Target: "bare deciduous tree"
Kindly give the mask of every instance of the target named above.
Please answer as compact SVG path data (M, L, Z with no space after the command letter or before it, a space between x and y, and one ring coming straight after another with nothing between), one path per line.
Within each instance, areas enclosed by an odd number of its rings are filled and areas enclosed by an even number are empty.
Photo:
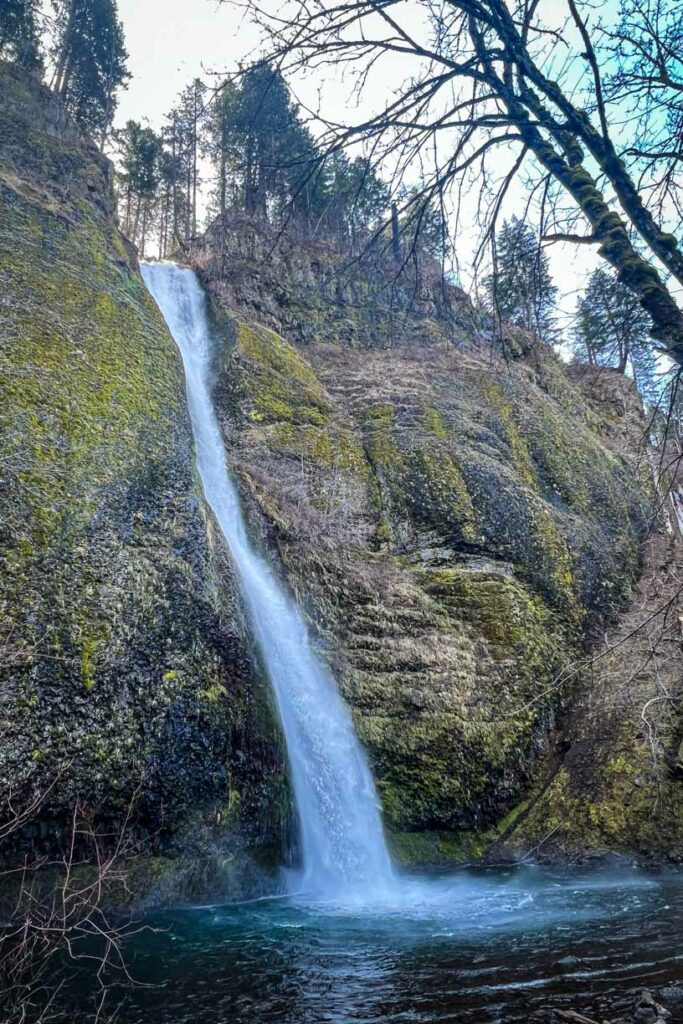
M244 0L244 5L268 36L268 58L290 75L306 70L349 72L367 102L385 62L400 58L403 74L390 99L359 120L341 124L323 120L323 138L330 150L364 139L375 160L391 164L399 175L417 161L423 166L428 155L432 166L422 192L435 197L454 185L459 202L476 181L486 240L491 238L504 198L523 167L530 171L542 198L545 240L594 245L651 317L653 338L678 363L683 365L683 315L668 279L683 283L683 250L663 219L676 220L672 203L647 187L661 162L679 158L647 147L642 124L622 121L624 91L636 89L639 59L646 61L657 78L657 102L666 105L681 87L678 55L653 22L654 47L644 58L628 29L637 7L654 6L674 13L673 0L623 0L620 36L596 20L593 6L584 0L508 0L356 0L352 3L315 0Z
M62 838L61 853L56 856L29 853L19 865L0 871L0 1018L4 1024L21 1024L28 1021L45 1022L60 1018L57 1006L59 993L79 968L88 968L95 981L92 1020L99 1022L113 1019L110 994L112 981L132 981L124 954L127 941L143 928L130 914L113 911L112 907L127 902L129 865L137 850L131 828L135 796L115 832L102 831L97 811L87 807L81 799L74 802L69 826ZM9 844L38 818L54 785L60 781L58 776L52 785L21 810L14 811L11 796L0 833L0 844Z

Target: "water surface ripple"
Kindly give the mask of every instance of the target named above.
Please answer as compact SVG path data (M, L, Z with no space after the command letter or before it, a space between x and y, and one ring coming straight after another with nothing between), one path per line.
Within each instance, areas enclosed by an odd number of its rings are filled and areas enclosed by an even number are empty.
M137 978L152 985L126 993L120 1024L349 1024L524 1021L537 1009L548 1005L609 1010L618 999L645 985L658 989L683 982L683 951L681 947L682 877L676 873L643 874L527 867L483 871L464 870L447 876L404 878L401 898L364 905L289 898L267 899L245 904L184 909L155 915L148 921L161 930L138 938L132 966ZM669 1006L680 1021L681 1003Z

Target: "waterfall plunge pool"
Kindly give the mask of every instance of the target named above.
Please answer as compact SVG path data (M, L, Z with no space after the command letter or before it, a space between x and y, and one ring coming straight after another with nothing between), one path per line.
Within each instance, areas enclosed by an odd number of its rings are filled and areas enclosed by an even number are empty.
M642 987L665 993L683 982L681 935L683 880L680 872L638 873L612 869L554 869L532 866L461 871L441 876L402 876L393 898L344 903L286 896L233 905L182 908L150 914L144 922L156 930L139 933L129 945L127 960L138 986L109 994L111 1006L121 1001L118 1024L404 1024L438 1024L524 1021L545 1006L592 1010L600 1019L620 1016L620 1003ZM683 1002L668 1001L672 1022L683 1020ZM78 1013L63 1018L78 1021Z

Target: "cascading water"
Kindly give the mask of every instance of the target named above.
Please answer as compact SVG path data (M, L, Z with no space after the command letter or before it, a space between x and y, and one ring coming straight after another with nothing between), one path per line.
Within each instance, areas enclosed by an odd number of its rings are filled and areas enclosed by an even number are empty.
M331 899L369 891L376 893L392 889L392 871L384 839L373 780L347 710L326 667L312 649L307 630L299 610L248 540L236 490L228 472L223 442L208 386L211 346L205 296L193 272L166 262L142 265L145 283L160 308L182 356L185 370L188 402L195 441L197 464L206 497L232 553L257 645L274 691L286 741L295 800L300 825L303 871L297 885Z

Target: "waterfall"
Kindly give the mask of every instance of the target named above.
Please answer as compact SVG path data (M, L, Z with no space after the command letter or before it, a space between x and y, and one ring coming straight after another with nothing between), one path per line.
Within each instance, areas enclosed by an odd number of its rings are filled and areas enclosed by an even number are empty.
M142 265L144 281L162 313L181 354L185 370L188 403L194 436L197 465L205 494L232 554L253 634L275 696L286 742L292 785L299 822L303 867L296 886L326 897L346 896L369 890L376 892L391 888L392 872L383 834L377 798L371 773L354 731L351 718L327 667L314 651L301 613L262 557L249 542L237 492L227 468L224 446L208 385L212 346L204 293L193 272L166 262Z

